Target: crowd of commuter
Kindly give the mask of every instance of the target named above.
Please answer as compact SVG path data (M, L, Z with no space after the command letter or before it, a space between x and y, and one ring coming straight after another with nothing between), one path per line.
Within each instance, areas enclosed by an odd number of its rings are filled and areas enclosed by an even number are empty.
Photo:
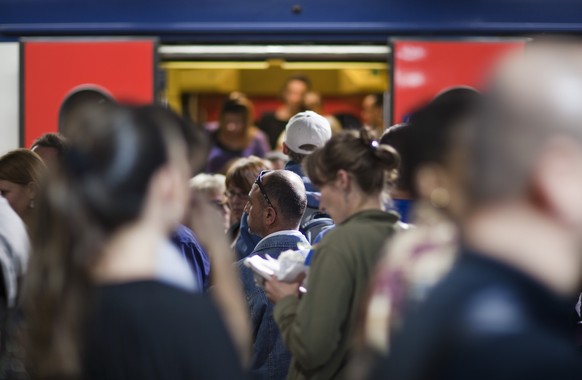
M363 98L363 128L344 130L336 118L323 112L322 101L306 77L293 76L286 83L280 108L262 116L256 126L253 104L241 93L230 94L223 105L216 129L207 135L161 106L129 106L95 99L60 117L64 134L44 134L28 149L17 149L0 156L0 378L117 380L150 379L385 379L402 380L455 379L578 379L582 374L581 342L576 342L582 266L582 53L566 42L538 43L500 63L482 92L462 86L446 90L410 114L405 123L388 128L383 119L383 99L375 94Z

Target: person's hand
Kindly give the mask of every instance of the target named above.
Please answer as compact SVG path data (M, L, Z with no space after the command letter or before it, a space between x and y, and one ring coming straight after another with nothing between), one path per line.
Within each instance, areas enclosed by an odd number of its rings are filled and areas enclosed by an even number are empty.
M302 274L295 281L291 283L280 281L274 276L264 282L264 289L267 296L271 302L276 303L281 299L287 296L291 295L298 296L300 292L299 289L306 275Z

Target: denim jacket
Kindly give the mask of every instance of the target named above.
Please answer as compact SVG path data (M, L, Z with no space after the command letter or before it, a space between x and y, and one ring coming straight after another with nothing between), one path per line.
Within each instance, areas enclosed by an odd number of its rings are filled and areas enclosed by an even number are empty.
M253 333L253 353L251 371L254 379L286 379L291 357L284 343L273 318L273 305L267 298L263 289L255 284L254 271L244 266L242 260L238 262L240 268L244 291L250 311ZM251 256L257 254L264 258L267 254L275 259L284 251L291 249L296 250L299 242L307 244L307 240L299 231L291 230L282 231L269 235L261 240L256 246Z
M244 212L241 219L239 227L239 233L233 245L238 260L241 260L251 255L253 252L256 246L262 239L258 236L250 233L248 225L248 214Z

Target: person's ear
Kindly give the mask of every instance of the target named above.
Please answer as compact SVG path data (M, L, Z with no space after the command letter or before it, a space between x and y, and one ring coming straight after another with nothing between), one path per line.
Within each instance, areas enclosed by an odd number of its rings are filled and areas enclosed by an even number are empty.
M26 187L26 191L29 201L34 200L36 196L36 189L37 187L35 182L30 182Z
M348 172L342 169L341 169L337 171L336 176L335 182L338 187L342 190L344 191L348 191L350 190L351 182L351 178Z
M563 223L574 226L582 227L582 180L582 145L567 137L553 138L543 149L534 167L530 191L532 196L531 200L537 208L557 218Z
M273 225L276 221L277 219L277 214L273 207L267 206L263 211L263 217L266 225L269 226Z
M283 142L282 147L282 152L286 155L290 154L289 153L289 149L285 142Z

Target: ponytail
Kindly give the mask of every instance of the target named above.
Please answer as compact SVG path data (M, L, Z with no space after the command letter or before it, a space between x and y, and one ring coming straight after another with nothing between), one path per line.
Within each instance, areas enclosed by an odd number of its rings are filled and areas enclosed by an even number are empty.
M380 165L383 165L386 171L388 183L392 184L398 178L398 169L401 163L399 154L394 148L389 145L380 143L379 141L373 139L370 133L364 127L360 132L360 137L363 144L369 147L373 155Z

